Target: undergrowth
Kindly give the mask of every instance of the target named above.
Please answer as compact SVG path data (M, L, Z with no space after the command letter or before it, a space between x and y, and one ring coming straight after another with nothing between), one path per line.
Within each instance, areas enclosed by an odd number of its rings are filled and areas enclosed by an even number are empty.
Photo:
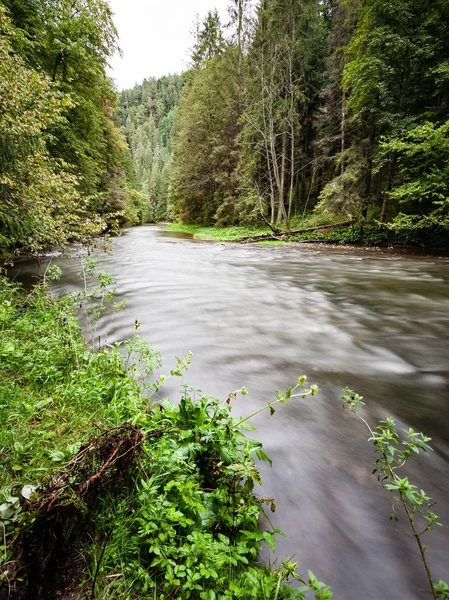
M47 280L26 294L16 283L0 279L0 452L3 468L0 475L0 598L53 598L70 593L72 598L159 599L193 599L216 600L331 598L331 590L309 573L305 579L297 574L297 565L289 559L273 567L259 565L258 560L263 544L274 550L277 530L261 531L258 525L262 512L276 509L274 499L257 497L253 489L260 479L255 460L269 460L259 443L245 436L249 418L232 417L232 405L239 393L235 392L222 402L183 385L180 404L154 399L165 378L150 383L151 370L159 364L159 354L136 335L126 343L93 350L84 339L76 314L80 296L53 300L49 293ZM265 408L273 413L277 404L286 403L290 398L314 395L317 389L301 377L295 387L280 395ZM169 375L181 376L189 361L187 355Z
M332 244L343 245L392 246L398 247L425 248L439 250L447 250L448 244L447 234L443 231L415 231L398 231L385 227L381 229L378 223L367 225L362 233L359 224L356 222L352 225L325 230L311 231L300 234L284 235L278 240L258 241L257 244L274 245L299 242L323 242ZM240 225L225 227L213 227L177 223L171 225L166 229L191 233L195 239L199 239L219 241L233 241L237 242L243 239L265 235L273 233L266 225L248 226ZM336 224L341 221L341 217L311 213L303 218L295 216L292 220L290 230L309 229L323 225Z
M179 223L175 223L167 227L168 230L181 231L192 234L195 239L211 240L218 241L238 241L243 237L260 235L271 232L268 227L246 226L240 226L240 225L225 227L220 227L196 225Z
M310 572L304 577L297 573L298 565L290 559L275 565L260 565L259 558L264 546L274 551L279 531L272 527L263 532L259 527L260 517L276 509L275 499L257 497L254 487L261 482L256 460L271 462L258 442L246 436L252 417L265 410L273 414L281 403L316 395L317 388L300 375L296 384L248 417L233 417L232 406L247 390L233 391L223 402L183 385L180 403L157 399L166 377L152 378L153 370L161 366L161 355L138 335L138 322L131 340L95 349L98 318L109 319L120 306L113 303L114 279L96 272L94 261L88 259L82 272L83 292L54 301L49 292L49 280L58 270L49 270L43 282L28 292L6 278L0 278L0 455L3 468L0 474L0 600L17 600L68 597L75 599L244 600L331 599L331 590ZM410 429L402 439L392 418L372 428L357 411L363 406L362 398L347 388L341 399L368 427L377 455L375 472L384 488L394 494L393 521L406 515L428 577L431 595L437 600L449 599L449 585L433 578L422 537L440 524L427 494L399 473L413 455L428 451L430 438ZM191 359L188 353L170 373L170 377L182 377ZM81 309L85 335L77 316Z

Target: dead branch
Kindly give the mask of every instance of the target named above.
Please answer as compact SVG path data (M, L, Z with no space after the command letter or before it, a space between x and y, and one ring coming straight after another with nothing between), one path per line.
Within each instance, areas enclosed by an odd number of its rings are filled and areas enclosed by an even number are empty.
M255 236L247 236L240 239L239 241L243 243L256 241L268 239L278 239L281 237L297 235L314 232L326 230L352 225L355 221L351 220L335 224L325 225L314 227L290 231L276 232L276 236L272 234L266 234ZM316 240L312 240L315 242Z

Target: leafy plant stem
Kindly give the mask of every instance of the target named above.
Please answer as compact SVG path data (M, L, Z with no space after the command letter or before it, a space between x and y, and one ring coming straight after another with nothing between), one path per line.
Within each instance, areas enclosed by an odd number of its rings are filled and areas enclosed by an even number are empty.
M3 529L3 537L4 551L5 563L7 559L7 551L6 532L6 528L4 523L2 522L4 521L0 521L0 523Z
M282 579L282 572L280 572L278 578L277 586L275 594L274 600L278 600L278 599L280 588L281 583Z
M317 385L312 385L307 389L303 388L301 392L296 394L294 393L298 388L303 387L307 380L306 376L302 375L298 378L298 382L295 387L287 389L284 394L277 392L277 400L268 403L248 416L241 419L234 425L233 430L239 427L244 423L268 409L274 414L274 406L280 403L287 404L287 400L294 398L302 398L304 399L308 396L314 396L319 391Z
M435 587L429 565L425 555L425 550L420 537L423 534L419 534L416 528L413 516L410 510L403 492L402 490L398 490L401 503L404 508L412 530L413 536L417 542L422 560L424 565L434 600L438 600L438 596L436 592ZM388 474L393 481L397 479L397 476L392 468L388 463L388 457L382 448L381 453L385 461L385 463ZM376 440L375 434L368 422L354 410L352 411L366 427L370 433L371 439ZM421 533L425 533L426 529Z
M108 543L114 528L113 525L109 530L105 539L98 562L96 566L95 574L94 577L92 585L91 600L94 600L95 596L95 594L96 584L100 568L105 552Z

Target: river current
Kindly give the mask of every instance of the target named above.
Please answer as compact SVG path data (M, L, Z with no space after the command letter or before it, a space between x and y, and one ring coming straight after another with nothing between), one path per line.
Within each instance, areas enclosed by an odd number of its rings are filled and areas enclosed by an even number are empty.
M309 569L333 588L335 600L425 600L428 583L414 542L402 517L397 524L390 521L391 501L372 473L375 456L363 424L338 401L342 390L346 385L363 395L366 405L362 415L373 424L391 415L401 427L413 427L432 437L433 455L408 469L408 475L438 503L433 508L447 526L427 535L428 557L436 579L449 579L449 260L402 255L379 251L263 246L198 242L151 225L127 230L112 241L112 254L96 253L101 269L117 278L118 300L127 298L127 309L117 314L107 333L101 326L96 334L109 343L133 336L134 320L141 322L140 333L164 354L164 373L174 366L175 358L191 350L194 358L184 380L205 393L225 399L228 392L246 385L249 395L235 402L235 414L245 416L275 398L275 390L288 388L302 372L322 390L315 398L293 400L270 417L266 412L254 419L255 437L263 442L265 451L273 460L273 468L262 465L263 495L279 499L272 523L287 534L279 540L276 554L267 558L273 562L292 555L304 574ZM53 259L63 270L62 280L54 286L57 293L79 290L80 259L59 257ZM26 260L15 267L13 274L27 281L46 265ZM175 399L180 397L179 380L169 382L162 394Z

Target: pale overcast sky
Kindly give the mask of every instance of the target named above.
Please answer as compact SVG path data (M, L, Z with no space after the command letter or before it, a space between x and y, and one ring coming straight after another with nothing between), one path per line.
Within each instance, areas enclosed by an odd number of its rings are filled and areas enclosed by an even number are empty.
M193 40L191 33L196 13L199 13L201 18L210 10L217 8L224 24L229 21L227 10L228 0L108 0L115 15L114 19L120 38L119 43L123 53L123 59L116 55L111 62L112 70L110 74L115 80L119 90L129 88L149 77L154 76L158 77L167 74L185 70L188 60L188 49L192 46Z

